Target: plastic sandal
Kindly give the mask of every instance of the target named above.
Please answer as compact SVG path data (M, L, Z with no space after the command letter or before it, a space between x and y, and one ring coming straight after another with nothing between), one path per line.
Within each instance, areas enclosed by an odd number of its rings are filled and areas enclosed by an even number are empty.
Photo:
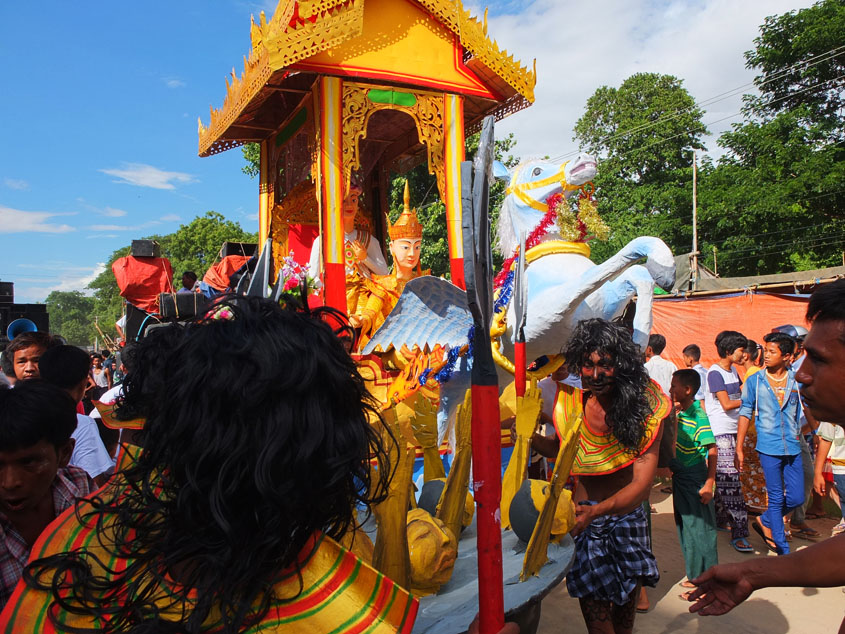
M738 539L731 540L731 544L737 552L746 553L753 552L753 547L748 544L745 538L736 538ZM772 546L769 547L773 549L774 543L772 540ZM768 538L764 538L764 540Z
M756 521L752 522L752 527L760 536L763 540L769 550L779 554L779 550L774 540L766 536L761 525ZM735 548L740 552L746 552L742 551L734 545Z

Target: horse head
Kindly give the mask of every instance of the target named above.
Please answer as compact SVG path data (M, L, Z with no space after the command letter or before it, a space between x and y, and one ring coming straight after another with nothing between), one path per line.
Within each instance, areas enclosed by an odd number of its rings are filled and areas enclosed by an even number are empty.
M498 226L497 245L501 253L506 256L511 255L519 242L519 235L524 232L527 236L538 225L548 210L547 199L557 193L562 193L568 198L583 185L593 179L596 173L596 161L593 156L581 153L573 160L565 162L556 162L545 160L534 160L521 163L512 170L510 179L500 213Z

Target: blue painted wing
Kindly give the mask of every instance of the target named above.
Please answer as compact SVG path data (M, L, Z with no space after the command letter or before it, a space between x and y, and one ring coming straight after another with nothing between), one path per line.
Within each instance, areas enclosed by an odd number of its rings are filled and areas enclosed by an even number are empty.
M467 343L467 333L473 322L472 317L467 307L465 292L449 282L433 276L422 276L407 283L397 304L363 350L363 354L369 354L377 348L388 350L391 345L399 350L404 343L409 349L415 345L432 348L436 344L451 347L459 347Z

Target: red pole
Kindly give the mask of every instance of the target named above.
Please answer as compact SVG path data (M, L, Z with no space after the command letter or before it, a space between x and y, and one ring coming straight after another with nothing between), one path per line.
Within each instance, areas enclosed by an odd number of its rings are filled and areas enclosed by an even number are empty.
M504 626L503 578L500 511L499 507L501 496L501 445L499 423L499 394L497 385L472 385L472 420L473 476L476 508L479 606L479 634L497 634Z
M523 397L525 393L526 369L526 360L525 341L517 341L515 344L514 361L515 365L515 389L517 397Z

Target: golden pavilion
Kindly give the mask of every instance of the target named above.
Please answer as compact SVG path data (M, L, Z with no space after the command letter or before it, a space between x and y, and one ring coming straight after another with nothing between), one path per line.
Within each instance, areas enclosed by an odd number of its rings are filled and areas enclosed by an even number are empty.
M199 124L199 155L208 156L248 143L260 143L259 242L272 238L277 259L292 252L298 261L306 261L314 239L322 239L324 302L345 311L341 205L352 178L362 188L368 208L362 221L380 242L385 236L390 172L405 172L425 159L446 207L452 282L463 287L460 163L464 160L465 136L479 130L483 117L493 114L498 120L533 103L537 69L525 68L488 36L486 11L483 21L471 16L458 0L280 0L269 22L263 13L251 26L251 49L240 78L232 71L222 109L212 109L209 125Z

